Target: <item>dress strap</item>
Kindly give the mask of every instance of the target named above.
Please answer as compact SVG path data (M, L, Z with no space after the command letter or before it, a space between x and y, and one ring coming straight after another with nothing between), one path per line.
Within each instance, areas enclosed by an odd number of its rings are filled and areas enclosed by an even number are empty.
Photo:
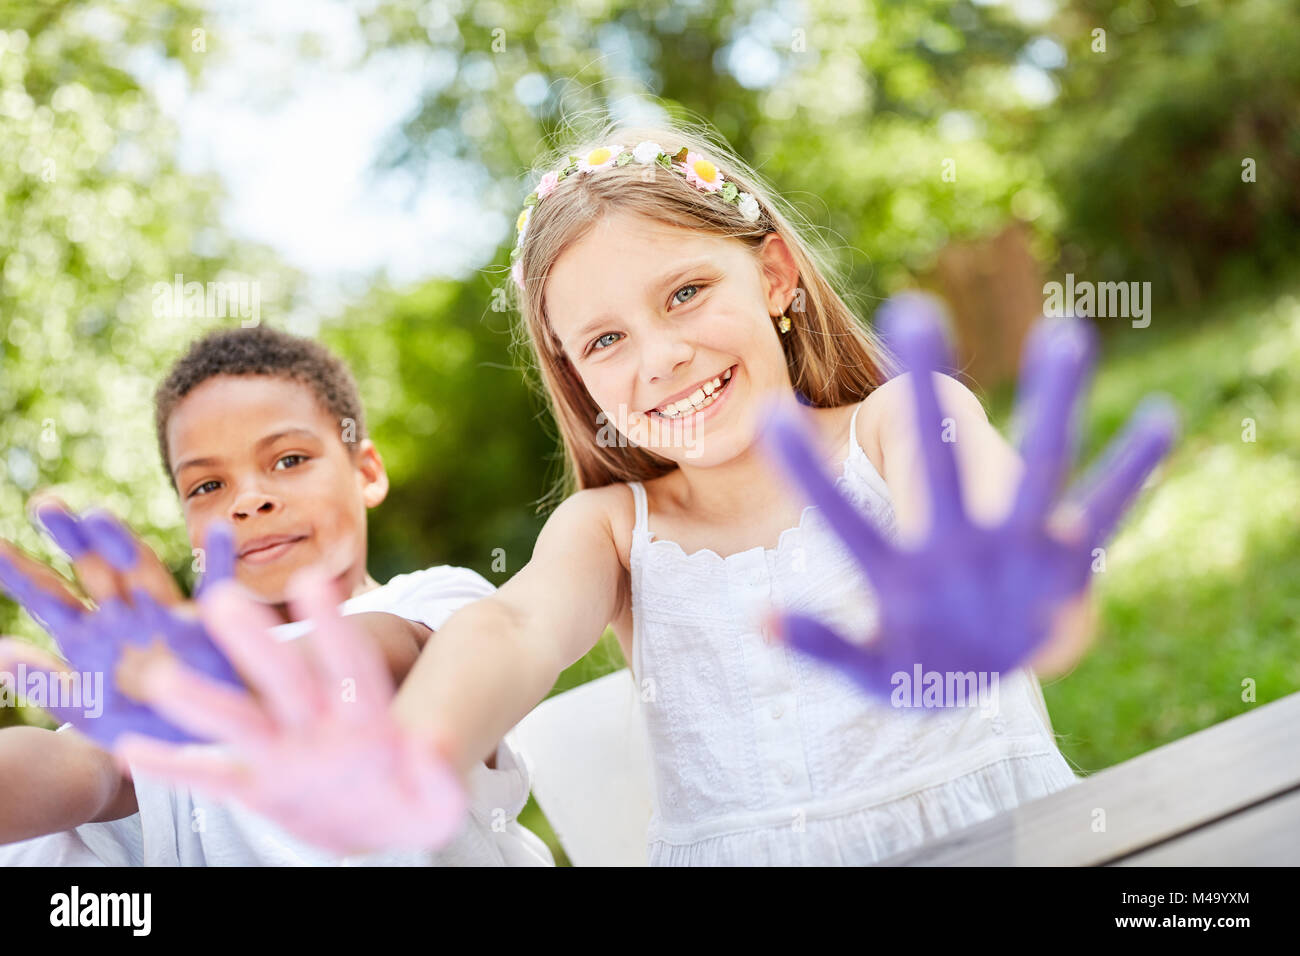
M860 443L857 436L856 424L856 420L861 409L863 403L859 402L851 416L850 425L849 448L848 457L860 456L865 457L865 452L861 447Z
M857 460L857 471L877 495L892 505L892 497L887 485L879 471L875 465L862 447L858 438L856 427L856 419L864 403L860 402L855 409L851 417L848 460Z
M648 510L646 494L641 481L631 481L627 483L633 494L635 506L635 515L634 536L648 532Z

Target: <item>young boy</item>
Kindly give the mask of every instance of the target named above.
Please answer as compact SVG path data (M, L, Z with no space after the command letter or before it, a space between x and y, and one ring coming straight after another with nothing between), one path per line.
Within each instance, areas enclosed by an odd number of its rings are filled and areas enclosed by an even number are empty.
M213 522L226 521L234 526L237 581L273 607L286 622L278 636L292 640L304 627L291 623L283 592L292 573L310 564L326 567L347 599L342 607L379 647L397 684L403 679L429 638L455 610L492 592L493 586L469 569L441 566L395 577L382 587L366 571L366 511L384 501L389 485L380 455L365 434L363 413L354 381L342 362L317 343L262 327L219 331L199 340L173 368L155 395L157 436L165 468L180 498L189 537L199 547ZM506 741L471 776L469 817L457 840L437 854L394 853L345 860L306 844L247 810L120 772L109 754L66 724L56 732L23 726L0 731L0 845L0 865L322 865L352 863L399 865L554 865L545 844L515 820L529 793L528 767ZM123 575L92 554L73 561L79 577L91 598L126 597L134 585L156 593L165 570L156 559L139 562L140 571ZM33 562L5 543L0 547L13 563L31 567ZM56 592L53 573L42 568L39 576Z

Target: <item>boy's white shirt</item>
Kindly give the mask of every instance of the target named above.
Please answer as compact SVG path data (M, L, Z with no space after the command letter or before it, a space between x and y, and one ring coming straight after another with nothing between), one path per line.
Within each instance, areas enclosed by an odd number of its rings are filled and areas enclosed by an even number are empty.
M469 812L463 829L451 843L436 853L417 851L386 852L345 858L317 848L240 805L206 800L184 786L174 787L137 774L134 779L139 812L119 820L84 824L72 830L0 847L0 865L87 866L173 865L190 866L346 865L363 866L554 866L554 860L544 842L515 819L529 798L530 776L527 765L506 737L497 748L494 770L480 762L469 775ZM384 585L342 603L343 615L381 610L438 630L458 608L493 593L494 587L477 573L461 567L441 566L396 576ZM280 640L292 640L311 630L308 622L277 626L273 633Z

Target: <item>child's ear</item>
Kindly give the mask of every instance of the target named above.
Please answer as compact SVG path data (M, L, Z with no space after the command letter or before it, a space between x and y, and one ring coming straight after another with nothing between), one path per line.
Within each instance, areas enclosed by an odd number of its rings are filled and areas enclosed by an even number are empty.
M364 439L359 444L356 452L357 460L357 468L362 481L362 493L364 502L367 508L375 508L386 498L389 488L389 481L383 461L373 443L370 439Z
M772 232L764 237L758 249L758 253L766 298L770 315L777 316L783 315L790 306L798 285L799 271L789 246L777 232Z

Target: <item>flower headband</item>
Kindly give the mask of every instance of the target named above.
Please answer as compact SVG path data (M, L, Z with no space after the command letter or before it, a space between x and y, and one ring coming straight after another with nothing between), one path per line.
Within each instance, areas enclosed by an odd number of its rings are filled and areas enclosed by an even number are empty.
M756 222L762 212L755 197L739 190L735 183L724 180L715 163L683 146L674 154L667 153L655 142L643 141L630 151L617 144L595 148L584 156L570 155L566 166L542 176L535 190L524 200L524 208L517 218L517 239L510 256L512 260L511 275L518 287L523 289L522 270L518 260L534 207L568 177L576 173L591 173L598 169L626 165L634 161L643 165L655 164L684 175L688 183L703 191L717 194L723 201L736 206L746 222Z

